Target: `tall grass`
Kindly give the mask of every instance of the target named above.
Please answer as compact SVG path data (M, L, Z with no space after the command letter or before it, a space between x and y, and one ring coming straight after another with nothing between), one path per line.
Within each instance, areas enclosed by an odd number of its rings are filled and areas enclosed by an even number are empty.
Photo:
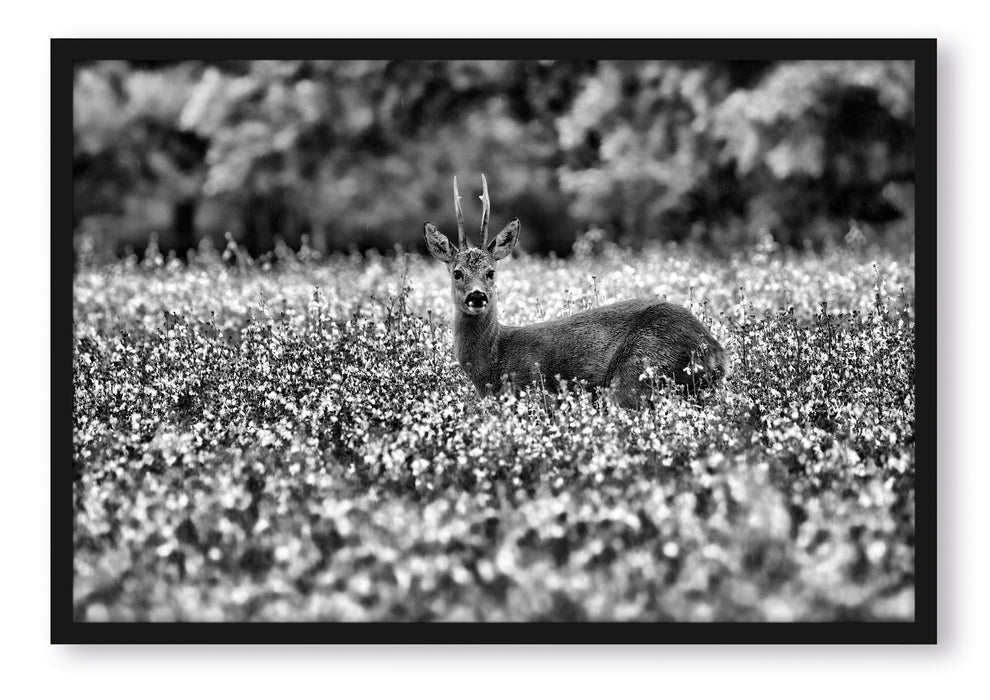
M500 266L502 321L522 324L633 296L655 294L691 307L730 352L733 370L722 389L698 402L659 392L649 409L626 411L571 386L558 396L531 387L513 396L479 400L452 357L447 283L442 265L414 256L339 256L324 260L283 250L265 260L251 261L231 243L223 258L204 253L187 266L154 254L110 264L82 264L74 282L74 594L77 619L578 620L776 620L909 619L913 618L914 452L914 353L913 260L871 251L833 250L819 257L759 249L750 256L720 261L673 248L653 248L634 256L610 243L566 260L517 257Z

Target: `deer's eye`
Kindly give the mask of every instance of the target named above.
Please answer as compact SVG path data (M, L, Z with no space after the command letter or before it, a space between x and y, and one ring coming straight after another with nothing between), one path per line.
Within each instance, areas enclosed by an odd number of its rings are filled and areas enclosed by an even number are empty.
M463 275L463 273L459 270L454 270L453 275L454 280L458 280L462 279Z
M494 270L489 270L486 275L489 280L495 279L494 278Z

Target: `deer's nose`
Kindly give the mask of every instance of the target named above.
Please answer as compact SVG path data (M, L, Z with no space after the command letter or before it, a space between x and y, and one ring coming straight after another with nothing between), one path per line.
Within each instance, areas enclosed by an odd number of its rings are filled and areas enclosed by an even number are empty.
M465 298L465 302L469 307L476 308L484 308L488 303L488 296L483 292L475 290L469 293Z

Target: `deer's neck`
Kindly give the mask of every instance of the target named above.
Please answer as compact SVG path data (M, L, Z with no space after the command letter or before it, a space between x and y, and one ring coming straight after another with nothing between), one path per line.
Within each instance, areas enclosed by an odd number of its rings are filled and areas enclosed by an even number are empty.
M477 316L465 314L459 309L455 309L454 326L454 347L455 355L460 365L480 393L486 396L489 392L488 385L496 389L498 385L497 366L498 362L497 349L501 326L498 321L496 309L493 305L487 313Z

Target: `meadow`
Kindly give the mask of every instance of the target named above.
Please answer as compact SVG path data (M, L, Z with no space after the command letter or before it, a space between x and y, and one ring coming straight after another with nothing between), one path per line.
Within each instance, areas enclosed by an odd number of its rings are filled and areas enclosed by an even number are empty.
M74 615L77 620L626 620L677 621L910 620L914 615L915 450L914 257L855 244L812 254L778 250L768 243L728 259L663 245L636 252L585 236L566 260L516 254L499 265L500 317L504 323L523 324L626 298L653 294L692 308L731 355L731 373L721 389L692 401L659 389L650 406L634 412L574 387L554 396L534 386L516 395L479 400L451 354L450 299L445 267L417 254L318 256L281 247L270 257L251 261L231 243L223 254L203 251L187 264L157 254L97 264L82 257L74 277L73 378Z

